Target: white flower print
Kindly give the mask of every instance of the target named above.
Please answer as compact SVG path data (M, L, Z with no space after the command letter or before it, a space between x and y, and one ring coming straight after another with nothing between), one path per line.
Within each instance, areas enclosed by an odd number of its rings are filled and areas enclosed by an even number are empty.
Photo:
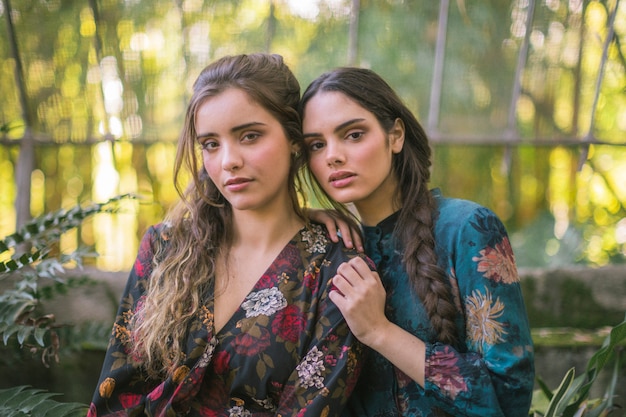
M229 412L229 417L247 417L251 416L251 411L247 410L242 406L233 406L228 410Z
M324 253L326 252L325 248L328 243L328 240L325 235L321 226L317 225L312 225L310 230L306 229L301 232L302 236L302 240L307 243L307 252L311 253L315 252Z
M217 340L215 336L214 335L206 346L204 351L201 356L198 362L198 367L206 367L210 362L212 358L217 344Z
M262 400L260 399L252 398L253 402L254 401L265 409L273 412L277 410L277 408L274 404L272 400L273 399L267 398Z
M316 348L318 347L313 347L307 354L302 361L296 368L299 378L298 382L302 387L307 388L315 386L316 388L320 389L324 387L322 374L325 370L322 357L323 353Z
M246 298L241 307L246 311L246 317L249 318L264 315L269 316L286 307L287 305L287 301L281 291L275 287L265 289L249 294Z

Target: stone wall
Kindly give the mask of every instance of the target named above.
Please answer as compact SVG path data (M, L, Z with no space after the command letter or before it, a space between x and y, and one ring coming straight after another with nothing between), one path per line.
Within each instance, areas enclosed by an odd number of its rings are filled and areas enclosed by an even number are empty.
M573 267L565 269L520 269L520 277L531 326L535 328L544 327L569 327L589 329L615 325L623 320L626 310L626 265L614 265L595 269L580 267ZM74 289L66 296L58 296L44 306L45 310L54 314L60 323L74 323L91 321L100 322L113 322L119 300L128 276L128 272L105 272L97 270L72 271L73 275L86 275L96 280L97 284Z
M544 327L570 327L588 329L615 325L623 321L626 310L626 265L613 265L595 269L579 267L573 267L565 269L548 269L520 270L521 281L531 326L535 328Z
M548 328L596 329L618 324L623 320L626 309L626 265L594 269L584 268L520 270L521 281L531 325L534 329ZM24 353L14 353L17 359L11 364L0 364L0 388L25 384L65 394L62 400L88 403L96 384L104 353L101 348L81 351L60 358L60 364L54 364L49 368L44 368L37 359L24 358ZM105 328L109 328L114 319L120 297L126 283L128 272L105 272L96 270L72 271L75 276L85 275L95 279L95 284L72 289L68 294L58 296L44 305L44 311L55 315L57 323L66 324L102 323ZM597 343L572 346L566 343L562 345L536 346L536 373L552 388L556 388L567 370L575 366L577 375L583 372L586 364L597 348ZM609 376L603 375L593 393L600 396ZM626 399L626 385L622 382L619 394L622 399ZM620 381L626 381L626 376L623 369ZM620 404L626 405L626 400L622 400Z
M546 269L520 270L520 277L529 319L535 335L535 366L537 376L542 378L551 389L557 388L563 376L570 368L575 367L576 377L584 372L587 364L602 342L610 329L624 320L626 312L626 265L612 265L600 268L573 267L558 269ZM608 386L611 377L612 367L608 367L602 371L591 390L592 397L601 397ZM626 367L622 366L617 391L618 397L615 402L626 408ZM543 333L557 334L546 343L541 341L539 335ZM600 336L591 336L595 333L588 330L599 330Z

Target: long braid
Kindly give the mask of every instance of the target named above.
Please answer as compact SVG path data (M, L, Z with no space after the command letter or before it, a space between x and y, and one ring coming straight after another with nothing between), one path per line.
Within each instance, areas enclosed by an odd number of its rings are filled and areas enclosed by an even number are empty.
M458 338L455 322L457 311L454 305L450 283L445 271L438 264L435 248L436 244L434 234L438 210L435 199L428 188L428 183L430 179L431 151L426 134L417 120L403 104L398 114L405 124L405 142L402 152L395 156L394 170L399 180L399 190L402 203L401 213L395 232L404 248L403 259L408 276L413 288L422 302L440 341L447 344L456 345Z
M396 230L404 247L403 260L407 274L416 293L422 302L432 325L438 336L438 340L447 344L456 345L458 338L454 319L457 313L452 300L452 295L446 274L437 264L433 231L434 221L432 214L434 210L434 201L428 190L424 189L419 198L420 204L409 204L405 202Z
M403 260L412 287L424 305L433 327L440 341L449 344L456 344L458 339L456 332L455 320L457 312L453 302L450 284L445 272L438 266L435 248L434 231L437 210L436 203L427 186L430 178L431 152L426 134L415 117L385 80L373 71L364 68L344 67L335 69L324 74L311 83L304 93L298 109L302 115L307 102L320 91L336 91L344 94L367 110L373 113L385 131L390 132L397 120L401 120L405 128L405 139L402 151L395 155L392 163L394 172L399 184L396 197L401 210L395 233L403 250Z

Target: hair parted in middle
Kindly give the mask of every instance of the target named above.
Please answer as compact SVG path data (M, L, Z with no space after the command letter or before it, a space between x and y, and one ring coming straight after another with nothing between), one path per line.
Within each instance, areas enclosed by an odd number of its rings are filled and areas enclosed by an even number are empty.
M209 285L214 279L216 259L220 252L231 243L232 208L209 177L202 162L195 128L196 114L205 101L231 88L239 89L270 113L280 122L288 140L302 148L301 120L297 108L300 97L300 84L280 55L257 53L223 57L208 65L199 75L194 84L178 143L174 169L174 183L181 200L166 215L167 233L160 248L155 249L155 263L148 283L147 294L140 314L136 314L131 323L131 338L132 355L151 377L172 373L184 358L182 344L187 331L187 324L203 304L203 298ZM307 223L301 208L302 184L298 174L304 160L303 155L292 155L288 181L289 194L295 213ZM186 187L181 186L182 181L190 176L191 180Z

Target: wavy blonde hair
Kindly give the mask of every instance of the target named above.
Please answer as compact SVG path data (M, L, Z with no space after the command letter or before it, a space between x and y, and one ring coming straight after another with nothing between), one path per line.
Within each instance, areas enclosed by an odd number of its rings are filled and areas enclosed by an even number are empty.
M268 111L280 122L289 140L302 145L301 120L297 110L301 90L298 81L279 55L259 54L228 56L215 61L203 70L195 82L178 143L174 173L174 181L180 200L166 216L167 240L155 253L153 273L148 281L144 305L131 323L132 340L137 341L131 346L132 354L152 377L167 374L172 375L177 366L185 359L184 344L190 320L196 315L203 304L206 291L214 279L217 257L221 250L227 250L231 242L232 209L205 171L196 140L195 121L197 110L207 100L230 88L239 88ZM288 184L293 210L305 221L299 200L302 195L302 183L298 175L304 157L293 155ZM191 181L185 189L181 186L183 171L191 175Z

